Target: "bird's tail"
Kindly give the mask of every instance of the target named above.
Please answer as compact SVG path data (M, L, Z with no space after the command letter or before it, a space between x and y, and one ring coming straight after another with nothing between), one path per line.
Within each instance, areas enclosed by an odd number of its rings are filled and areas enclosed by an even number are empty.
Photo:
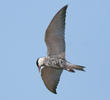
M72 63L72 65L68 67L68 71L73 72L75 72L74 69L77 70L81 71L85 71L84 68L86 67L79 65L73 65Z
M86 67L79 65L73 65L72 67L77 70L84 71L85 71L84 68Z

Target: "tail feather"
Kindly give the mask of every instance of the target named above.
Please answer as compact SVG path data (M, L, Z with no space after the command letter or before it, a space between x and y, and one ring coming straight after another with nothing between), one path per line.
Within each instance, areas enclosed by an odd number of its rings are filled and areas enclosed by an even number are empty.
M86 67L79 65L73 65L72 67L77 70L84 71L85 71L84 68Z

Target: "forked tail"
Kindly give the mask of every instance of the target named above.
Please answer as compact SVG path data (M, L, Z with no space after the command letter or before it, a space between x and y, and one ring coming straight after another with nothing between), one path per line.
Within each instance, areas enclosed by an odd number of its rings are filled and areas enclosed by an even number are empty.
M84 71L85 71L84 68L86 67L79 65L73 65L72 67L77 70Z
M73 70L85 71L84 68L86 67L79 65L70 65L72 66L68 66L67 69L67 70L71 72L76 72Z

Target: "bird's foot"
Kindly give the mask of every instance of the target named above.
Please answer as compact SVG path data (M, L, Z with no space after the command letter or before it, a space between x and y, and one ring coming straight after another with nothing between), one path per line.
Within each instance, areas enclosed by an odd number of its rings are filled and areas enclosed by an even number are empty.
M72 69L68 69L69 72L76 72Z

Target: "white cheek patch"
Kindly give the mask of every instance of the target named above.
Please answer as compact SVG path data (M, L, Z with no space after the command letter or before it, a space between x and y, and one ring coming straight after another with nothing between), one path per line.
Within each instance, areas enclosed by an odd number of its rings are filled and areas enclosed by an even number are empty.
M38 62L39 66L42 66L44 62L44 58L39 58Z

